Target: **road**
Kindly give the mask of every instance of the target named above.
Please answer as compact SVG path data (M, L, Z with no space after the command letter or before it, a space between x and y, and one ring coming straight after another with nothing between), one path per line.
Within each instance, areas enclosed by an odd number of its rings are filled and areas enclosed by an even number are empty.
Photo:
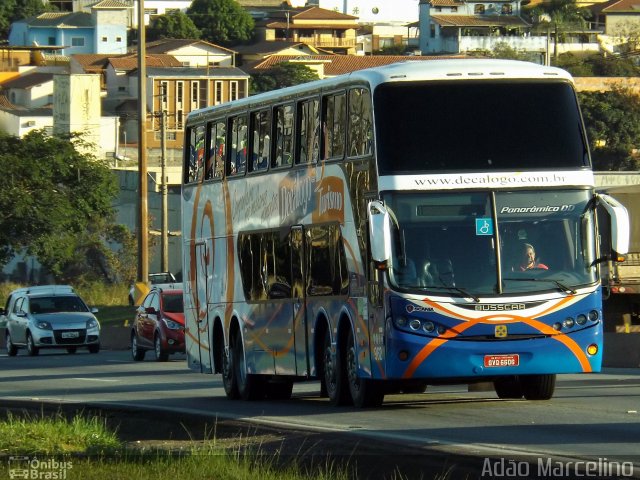
M132 362L128 351L103 351L96 355L80 352L75 355L42 351L39 357L28 357L21 350L16 358L0 354L0 400L69 402L117 407L151 408L221 418L234 419L311 431L350 433L367 439L396 442L413 452L426 448L442 452L504 458L556 459L618 462L633 467L633 477L640 477L640 369L608 369L600 374L560 376L554 399L544 402L499 400L493 391L467 391L467 385L430 387L425 394L387 396L382 408L361 410L348 407L332 408L326 400L318 397L319 383L296 384L291 401L234 402L226 400L220 376L204 375L187 370L185 357L173 357L169 362L159 363L152 360Z

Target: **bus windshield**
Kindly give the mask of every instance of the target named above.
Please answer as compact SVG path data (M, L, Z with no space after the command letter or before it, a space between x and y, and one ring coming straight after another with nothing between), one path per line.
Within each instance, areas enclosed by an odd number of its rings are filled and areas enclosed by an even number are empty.
M385 175L431 171L514 171L589 167L589 158L576 97L571 85L563 82L511 82L402 82L380 85L374 92L374 102L379 174Z
M427 291L434 293L475 298L479 295L513 294L530 292L555 291L573 292L575 287L596 283L594 227L594 214L591 201L592 192L588 190L534 192L530 191L462 192L446 193L387 192L382 196L391 213L392 227L393 255L389 271L391 283L400 289ZM494 201L497 215L492 215Z

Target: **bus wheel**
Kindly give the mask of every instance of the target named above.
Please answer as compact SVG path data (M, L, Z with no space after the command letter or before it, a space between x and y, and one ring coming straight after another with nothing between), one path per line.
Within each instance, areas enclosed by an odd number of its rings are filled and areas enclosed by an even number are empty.
M502 378L493 382L495 391L497 395L500 399L521 399L523 395L523 389L518 377L514 376Z
M330 329L327 329L324 342L323 369L323 378L324 388L331 404L335 406L348 404L350 400L346 377L341 366L342 364L339 350L334 356L332 353Z
M239 398L237 379L235 374L234 359L234 352L235 348L230 343L228 354L223 351L222 358L222 375L223 385L227 398L234 400Z
M265 386L262 377L252 374L248 375L244 356L242 336L238 333L235 338L235 347L233 350L233 365L234 375L236 379L238 394L244 400L255 400L264 398L265 394Z
M553 396L555 388L556 378L556 374L546 374L544 375L534 375L520 376L520 380L524 396L528 400L548 400Z
M381 385L373 380L358 377L358 373L357 350L353 333L350 329L349 331L346 355L346 367L349 389L354 405L359 408L380 406L383 402L384 396L384 391Z

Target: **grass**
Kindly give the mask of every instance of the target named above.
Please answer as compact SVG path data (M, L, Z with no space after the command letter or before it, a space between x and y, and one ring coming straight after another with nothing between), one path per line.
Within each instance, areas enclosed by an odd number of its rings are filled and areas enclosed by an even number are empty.
M132 447L120 441L115 433L108 430L105 420L97 417L84 418L80 413L70 420L59 414L52 417L25 415L20 416L9 413L0 424L0 457L28 457L26 468L35 469L38 475L45 475L50 472L63 470L63 475L54 478L112 479L133 478L137 480L151 480L185 478L196 480L200 479L233 480L237 479L284 480L346 480L350 477L347 471L329 461L317 465L310 472L294 458L289 462L282 462L278 455L266 455L239 443L230 449L221 447L213 439L202 442L187 442L188 446L178 451L155 448L148 450ZM9 478L9 468L16 468L10 462L0 462L0 478ZM45 466L34 467L34 457Z

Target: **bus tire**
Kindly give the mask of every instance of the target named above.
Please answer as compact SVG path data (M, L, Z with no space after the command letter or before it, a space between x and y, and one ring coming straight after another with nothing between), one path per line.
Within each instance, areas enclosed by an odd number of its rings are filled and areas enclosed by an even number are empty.
M330 330L326 329L324 343L323 366L323 381L326 393L329 399L330 404L336 406L349 404L351 400L344 370L342 366L341 352L338 350L335 355L332 354L331 337Z
M352 330L350 329L348 334L345 366L350 394L354 404L357 408L372 407L380 406L383 402L384 398L384 390L379 382L369 379L359 377L358 374L357 348Z
M235 355L234 353L235 347L230 339L230 342L228 354L223 351L222 358L222 377L223 385L227 398L234 400L238 399L239 395L236 375L235 372L234 359Z
M521 399L523 396L523 391L522 386L518 377L516 376L511 376L509 377L502 378L493 382L495 392L500 399Z
M236 380L238 394L241 399L248 401L262 399L265 395L265 385L262 377L257 375L247 373L246 363L245 361L242 336L238 333L235 338L235 347L233 350L234 361L233 359L234 371L234 376Z
M553 396L555 388L556 378L556 374L545 374L541 375L528 375L519 377L525 399L530 400L548 400Z

